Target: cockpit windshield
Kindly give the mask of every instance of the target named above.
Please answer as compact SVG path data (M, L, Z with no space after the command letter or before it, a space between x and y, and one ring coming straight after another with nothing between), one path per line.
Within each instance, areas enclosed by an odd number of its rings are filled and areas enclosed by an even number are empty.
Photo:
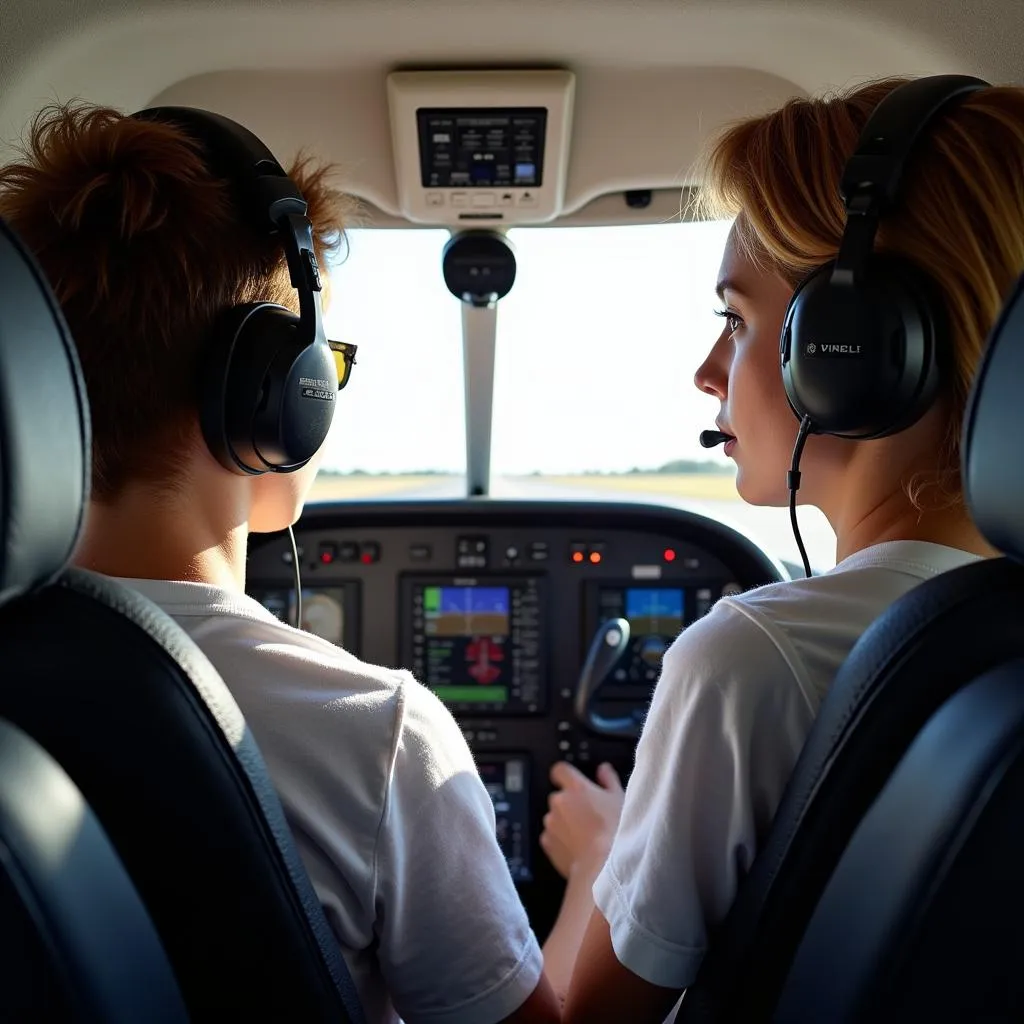
M719 403L695 389L692 376L720 331L714 285L729 222L675 222L646 225L512 229L518 267L515 287L498 306L490 491L495 497L604 499L680 505L736 525L778 558L799 560L786 509L753 508L738 500L732 463L719 451L700 448L698 434L713 425ZM346 260L332 272L332 301L326 318L333 336L359 344L359 364L342 400L311 500L447 497L465 495L465 426L460 304L444 287L439 264L447 231L407 229L352 230ZM800 508L801 529L813 566L824 570L835 564L834 534L817 509Z
M416 497L455 497L465 495L465 425L460 303L445 289L440 273L440 254L450 235L446 229L349 230L338 261L330 269L330 299L324 316L328 336L359 345L351 383L341 395L310 500L351 500Z

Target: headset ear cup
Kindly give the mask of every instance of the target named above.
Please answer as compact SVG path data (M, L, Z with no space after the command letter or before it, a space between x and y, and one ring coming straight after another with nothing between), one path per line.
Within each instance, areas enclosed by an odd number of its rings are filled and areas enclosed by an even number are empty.
M861 440L880 438L907 428L927 410L938 389L937 349L940 345L941 303L937 301L926 277L904 258L876 253L867 260L858 281L834 282L831 262L818 270L804 283L792 299L783 330L783 377L789 403L798 417L808 416L817 432Z
M267 399L256 412L253 434L260 457L281 472L295 471L306 465L322 446L329 432L336 408L338 376L334 355L324 339L305 346L295 340L299 337L298 318L288 314L293 322L291 343L278 347L267 381Z
M881 300L899 310L900 337L888 339L887 350L899 371L891 390L891 410L883 437L907 429L919 420L935 402L944 380L948 379L952 349L945 303L933 279L908 259L887 254L876 254L871 260L869 283Z
M217 319L202 365L200 375L200 423L204 439L211 453L223 467L234 473L245 475L262 472L259 468L247 466L234 454L228 422L228 399L231 370L242 325L257 304L249 304L231 308Z
M266 302L233 307L219 321L208 351L202 378L201 419L203 434L210 451L225 468L240 475L294 471L306 464L323 444L333 419L338 378L332 353L323 339L306 346L301 343L300 317L282 305Z
M292 341L291 322L298 319L284 307L265 302L234 306L219 318L209 350L203 375L201 415L204 436L211 452L225 468L240 475L256 475L275 468L260 457L254 436L254 424L262 403L266 400L265 382L278 350ZM284 313L287 319L283 325L273 312Z
M803 371L804 360L800 358L801 344L798 328L803 319L802 312L808 301L807 296L816 292L828 279L835 263L829 262L807 275L798 285L791 297L786 313L780 338L780 359L784 387L789 405L799 421L811 414L802 392L801 382L805 375Z

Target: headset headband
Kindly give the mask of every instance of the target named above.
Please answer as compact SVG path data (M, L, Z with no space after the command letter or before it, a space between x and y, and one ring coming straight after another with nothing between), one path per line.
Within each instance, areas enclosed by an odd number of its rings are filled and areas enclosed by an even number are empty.
M179 128L203 147L205 160L211 173L230 182L244 216L255 226L263 225L270 234L280 233L287 261L291 283L299 295L299 343L307 345L325 337L320 303L316 298L322 287L305 200L296 186L267 147L255 134L236 122L219 114L195 108L169 106L149 108L132 115L137 119L168 124Z
M874 109L861 133L856 150L847 163L841 179L840 192L845 204L847 222L831 277L832 284L850 284L860 279L873 247L880 219L896 202L907 163L920 138L930 127L937 114L949 104L968 94L989 87L989 83L971 76L945 75L916 79L894 88Z

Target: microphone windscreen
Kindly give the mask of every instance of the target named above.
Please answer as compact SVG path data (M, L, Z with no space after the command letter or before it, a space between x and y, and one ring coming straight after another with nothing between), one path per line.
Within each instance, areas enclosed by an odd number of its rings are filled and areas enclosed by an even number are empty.
M728 441L732 439L732 435L716 430L706 430L701 432L699 440L701 445L706 448L711 448L717 445Z

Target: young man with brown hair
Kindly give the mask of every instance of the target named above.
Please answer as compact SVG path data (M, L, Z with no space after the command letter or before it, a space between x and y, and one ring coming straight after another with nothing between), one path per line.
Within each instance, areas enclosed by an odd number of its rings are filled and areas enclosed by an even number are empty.
M494 836L494 812L461 732L447 709L406 672L367 665L327 642L280 622L244 591L248 533L282 530L297 519L318 465L318 457L296 472L240 476L220 465L203 438L197 397L203 361L222 312L241 303L272 300L298 312L280 241L243 216L227 181L214 177L201 143L173 124L128 117L113 110L79 105L47 108L34 121L22 161L0 168L0 212L36 254L63 308L79 353L91 401L94 448L93 495L78 564L120 579L169 612L202 648L235 696L260 746L307 867L352 972L369 1021L418 1020L480 1024L556 1021L558 1003L543 973L542 957ZM323 268L342 235L345 199L328 187L325 169L300 161L290 173L307 203L317 260Z

